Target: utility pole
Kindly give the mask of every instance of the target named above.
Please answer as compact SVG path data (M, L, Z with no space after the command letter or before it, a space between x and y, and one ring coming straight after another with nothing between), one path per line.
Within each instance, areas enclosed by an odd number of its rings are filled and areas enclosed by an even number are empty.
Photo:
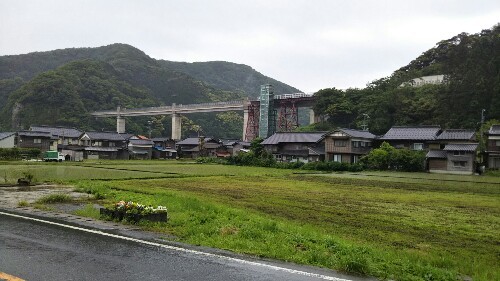
M483 125L485 121L485 109L482 109L481 112L481 118L479 131L480 137L479 135L480 140L479 144L480 142L479 148L480 146L479 157L480 163L483 164L484 159L483 159L485 152L485 146L486 146L483 142Z
M364 131L368 131L368 127L367 120L368 119L370 118L368 114L362 114L363 116L363 122L361 126L363 130Z
M152 122L150 119L148 122L147 120L148 126L149 139L151 139L151 137L152 127L151 129Z

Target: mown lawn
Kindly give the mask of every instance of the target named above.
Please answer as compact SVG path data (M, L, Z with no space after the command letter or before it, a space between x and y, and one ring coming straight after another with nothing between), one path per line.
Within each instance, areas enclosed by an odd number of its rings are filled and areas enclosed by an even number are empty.
M131 200L146 204L168 206L170 220L166 223L140 223L143 227L175 236L179 241L231 250L237 252L326 267L352 273L375 276L382 279L407 280L454 280L458 277L471 276L475 280L500 280L500 177L474 177L448 176L414 173L300 174L304 171L182 163L172 161L158 162L128 161L120 162L82 163L93 168L63 165L81 172L91 169L102 172L104 181L79 181L78 185L83 190L104 195L108 204L120 200ZM64 166L41 165L47 175L56 173L49 170ZM69 181L73 176L68 174L64 179Z

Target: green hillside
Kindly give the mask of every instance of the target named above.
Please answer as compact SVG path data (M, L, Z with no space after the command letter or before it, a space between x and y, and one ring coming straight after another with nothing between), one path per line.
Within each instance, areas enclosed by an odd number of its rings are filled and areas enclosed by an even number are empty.
M286 89L286 93L298 90L260 74L248 66L222 62L222 67L226 69L230 68L230 72L221 72L219 67L202 68L195 77L181 70L166 66L166 62L153 59L138 49L125 44L114 44L96 48L75 48L0 57L0 130L8 130L28 127L32 124L63 125L100 130L114 130L114 120L108 119L96 120L90 117L90 112L102 109L115 109L119 104L123 107L154 106L161 105L198 103L241 99L251 92L258 93L261 84L272 83L279 89ZM185 120L184 135L203 133L204 134L229 138L238 138L242 135L241 114L233 113L187 115ZM157 125L153 130L153 135L170 135L170 118L160 118L144 117L130 119L127 123L127 131L144 134L148 131L147 121L153 120ZM212 81L219 79L218 84Z
M110 119L93 120L89 113L95 110L115 108L119 105L126 107L151 106L159 104L156 98L152 96L150 92L134 86L122 80L119 73L109 64L102 61L83 60L69 63L54 70L41 73L11 94L1 114L2 120L10 121L13 128L26 128L33 124L61 125L79 127L87 129L102 127L108 128L114 121ZM10 124L4 124L6 128Z
M407 65L397 70L390 76L372 82L365 89L353 89L341 90L333 88L321 90L315 94L318 98L314 111L329 117L327 122L316 126L325 128L342 127L360 128L365 113L369 116L368 123L370 130L377 134L384 134L392 125L426 125L435 124L440 125L444 128L477 128L481 118L481 110L486 109L486 119L500 119L500 24L476 34L470 34L462 33L449 39L437 43L435 47L425 52ZM441 74L445 75L445 81L441 84L431 84L415 87L403 84L414 78Z
M8 130L26 128L33 124L61 125L100 130L115 130L115 121L110 118L97 120L89 116L91 111L103 109L113 109L120 105L127 108L146 106L169 105L173 103L183 104L242 99L245 91L232 90L242 88L254 88L257 93L261 84L276 80L262 80L263 75L252 84L247 79L244 83L236 79L226 85L224 90L211 86L206 82L177 70L172 70L164 66L162 62L152 59L143 52L127 44L114 44L96 48L75 48L0 57L0 130ZM241 136L241 115L234 113L187 115L184 134L196 134L200 133L235 138ZM153 130L153 135L170 135L170 118L157 118L144 117L127 120L127 132L146 134L147 130L147 121L154 119L156 126ZM238 73L238 68L244 69L245 76L252 75L249 67L242 65L231 70Z
M203 81L207 84L215 88L233 92L238 92L253 98L257 98L260 90L259 85L268 84L272 84L276 94L288 94L300 92L302 91L276 80L266 76L258 72L249 66L245 65L222 61L198 62L191 63L160 60L160 64L170 70L181 72L193 77L198 80Z

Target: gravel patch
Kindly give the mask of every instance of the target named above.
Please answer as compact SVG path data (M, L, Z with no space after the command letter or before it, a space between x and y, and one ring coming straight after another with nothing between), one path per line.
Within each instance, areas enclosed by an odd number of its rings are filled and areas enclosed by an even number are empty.
M57 185L42 184L44 185L20 186L15 185L13 186L0 186L0 206L7 207L17 207L20 201L25 201L31 204L35 202L39 199L45 196L53 194L67 194L75 199L88 198L90 194L75 192L74 187Z

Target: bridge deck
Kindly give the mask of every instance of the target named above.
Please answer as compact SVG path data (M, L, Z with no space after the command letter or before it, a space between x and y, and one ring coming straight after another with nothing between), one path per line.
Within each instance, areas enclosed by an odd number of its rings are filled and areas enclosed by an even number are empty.
M235 111L243 110L251 103L253 104L260 103L260 101L237 100L235 101L219 102L211 103L191 104L185 105L181 104L177 105L156 107L140 108L113 110L98 111L91 113L92 116L99 117L133 116L142 116L163 115L180 114L197 113L212 112ZM295 100L301 103L311 101L313 100L313 96L309 94L300 93L298 94L290 94L275 96L275 102L287 100Z

